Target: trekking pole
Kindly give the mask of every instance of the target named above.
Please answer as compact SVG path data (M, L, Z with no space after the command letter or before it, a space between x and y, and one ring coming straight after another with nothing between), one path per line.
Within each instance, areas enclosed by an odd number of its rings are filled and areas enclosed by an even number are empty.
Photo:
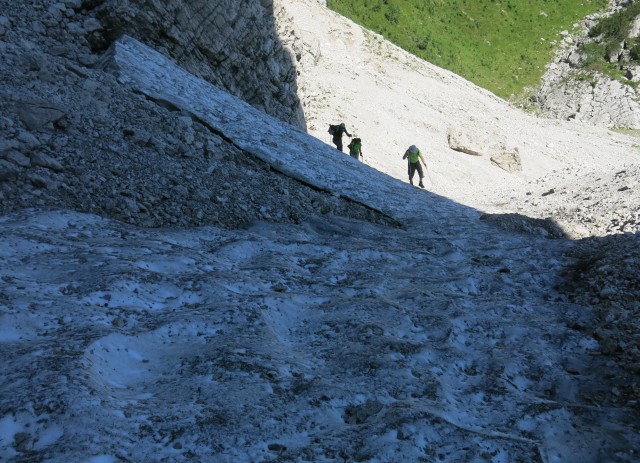
M424 163L424 166L428 176L433 186L434 185L435 185L431 177L428 169L426 163Z

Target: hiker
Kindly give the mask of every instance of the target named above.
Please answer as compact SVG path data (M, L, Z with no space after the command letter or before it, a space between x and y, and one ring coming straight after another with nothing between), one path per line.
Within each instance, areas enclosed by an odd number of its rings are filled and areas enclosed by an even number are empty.
M402 159L408 159L408 172L410 183L413 186L413 177L415 172L417 171L419 176L419 187L424 188L423 180L424 174L420 163L422 163L426 169L426 164L422 155L419 149L415 145L411 145L405 153Z
M340 125L330 125L329 132L332 136L332 141L336 146L338 150L342 152L343 150L342 136L345 134L351 138L352 137L347 130L345 124L341 123Z
M362 157L362 142L360 138L356 138L355 134L348 146L350 156L358 160Z

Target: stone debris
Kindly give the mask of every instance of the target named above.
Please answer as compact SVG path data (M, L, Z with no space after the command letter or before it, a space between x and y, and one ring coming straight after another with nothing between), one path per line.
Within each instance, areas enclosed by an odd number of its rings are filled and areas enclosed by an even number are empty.
M580 47L593 40L587 37L588 30L596 24L596 19L603 15L593 15L583 21L577 35L565 34L553 62L548 65L542 84L535 94L534 102L541 114L547 117L570 120L576 120L595 125L613 128L640 129L640 99L635 87L638 77L637 67L625 65L625 59L622 53L611 57L612 62L619 63L625 77L630 82L624 83L597 72L590 72L580 66L586 57L581 51ZM608 13L614 12L629 2L625 0L611 0ZM628 37L633 38L636 30L632 28Z

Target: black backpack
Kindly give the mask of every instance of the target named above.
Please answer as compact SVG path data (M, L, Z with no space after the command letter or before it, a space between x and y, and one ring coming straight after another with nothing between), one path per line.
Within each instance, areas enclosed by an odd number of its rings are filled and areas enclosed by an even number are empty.
M339 134L340 132L340 126L331 124L329 127L328 132L329 134L333 136Z

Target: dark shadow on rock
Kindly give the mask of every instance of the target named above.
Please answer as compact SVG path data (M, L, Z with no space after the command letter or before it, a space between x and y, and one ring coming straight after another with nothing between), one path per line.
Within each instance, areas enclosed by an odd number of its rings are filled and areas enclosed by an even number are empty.
M125 34L132 36L162 53L190 72L238 97L268 114L305 130L306 126L303 110L297 94L297 77L294 55L282 45L278 32L277 16L284 15L284 11L269 0L214 1L202 0L172 0L161 2L146 0L134 0L127 2L108 0L96 6L90 13L100 21L103 27L86 37L95 53L104 51L116 40Z
M599 343L599 354L610 358L630 376L620 379L617 394L624 405L640 410L640 405L637 400L640 395L640 234L629 233L600 237L591 237L576 241L571 249L565 255L570 261L562 275L562 280L556 289L572 304L591 307L596 310L597 318L594 323L588 326L576 325L571 328L585 332Z
M619 234L573 240L553 218L538 219L518 214L486 214L482 215L480 219L506 231L521 233L553 239L566 239L569 246L563 257L566 261L563 272L559 275L559 282L555 289L560 296L559 302L566 301L572 306L593 309L595 317L586 324L578 317L568 318L569 328L582 332L597 342L598 347L594 354L611 360L624 374L615 378L607 378L617 385L613 392L618 406L640 409L637 399L640 394L640 233ZM603 397L593 399L605 401Z
M486 213L481 215L480 220L488 222L503 230L540 236L547 238L570 238L567 234L557 222L551 218L542 219L529 217L524 215L514 213L502 214L494 214Z

